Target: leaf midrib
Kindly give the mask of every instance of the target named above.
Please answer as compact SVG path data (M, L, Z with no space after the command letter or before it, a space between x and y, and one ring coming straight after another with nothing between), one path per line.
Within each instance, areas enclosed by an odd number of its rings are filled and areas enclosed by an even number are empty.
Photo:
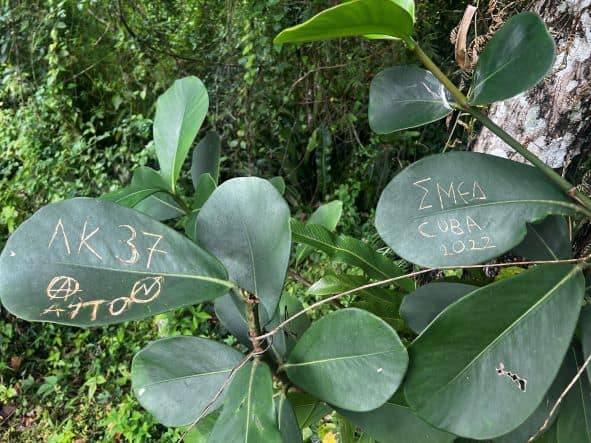
M518 324L532 312L536 310L541 304L545 303L552 293L554 292L573 276L580 268L575 267L564 277L533 305L529 308L514 321L499 335L491 342L476 356L466 365L450 380L443 386L436 391L431 397L432 398L436 396L468 371L473 366L479 361L481 357L494 347L500 340L513 331Z
M138 386L138 389L148 389L161 384L168 383L174 383L179 381L202 377L206 376L222 374L226 373L230 373L232 371L233 367L231 368L221 370L202 373L193 374L184 376L165 379L147 384Z
M288 368L308 366L318 364L330 363L336 361L340 361L344 360L355 359L374 356L383 355L396 352L396 349L390 349L390 350L371 353L365 354L359 354L347 356L337 357L327 359L317 360L300 363L286 363L283 367L287 369Z

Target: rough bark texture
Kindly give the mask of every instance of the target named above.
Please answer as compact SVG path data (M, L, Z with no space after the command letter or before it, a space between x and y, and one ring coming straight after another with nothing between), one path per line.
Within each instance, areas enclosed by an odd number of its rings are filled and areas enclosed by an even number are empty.
M539 0L534 2L531 9L539 13L547 24L557 44L557 60L551 72L544 81L533 89L512 99L492 105L489 111L490 118L521 142L553 168L566 167L576 155L589 150L591 128L591 0ZM485 129L478 137L473 147L474 151L493 154L519 161L525 160Z

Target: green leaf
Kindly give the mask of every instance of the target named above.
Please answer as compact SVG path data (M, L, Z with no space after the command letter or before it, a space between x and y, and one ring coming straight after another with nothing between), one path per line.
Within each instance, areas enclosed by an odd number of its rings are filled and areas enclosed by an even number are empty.
M551 426L557 417L556 412L551 418L550 413L564 390L573 378L572 371L572 360L568 352L559 371L559 372L546 395L534 413L523 423L519 427L507 434L495 439L495 443L521 443L525 442L541 428L548 417L550 418L549 426Z
M591 306L587 305L582 309L580 318L581 328L581 339L583 350L583 355L587 356L591 355ZM586 371L589 379L591 382L591 367L588 366Z
M133 207L135 210L147 215L156 220L160 221L164 221L172 219L176 219L187 214L169 193L159 192L150 196Z
M286 185L284 179L280 176L269 179L269 181L278 191L281 195L285 195Z
M183 164L191 146L205 118L209 105L209 100L206 88L198 78L191 76L176 81L158 100L156 106L156 112L153 129L156 152L160 165L162 176L169 185L173 193Z
M199 181L203 174L209 174L212 178L214 182L214 186L218 184L219 178L219 167L221 152L221 140L219 135L213 131L209 131L193 150L192 160L191 173L192 180L195 190L197 190Z
M193 201L192 209L198 211L202 208L205 203L213 193L217 187L216 182L213 178L209 173L203 173L200 177L197 184Z
M405 395L410 406L423 419L434 426L460 436L477 439L491 439L510 432L526 420L538 407L557 374L574 332L583 296L584 284L582 273L577 266L561 264L536 267L513 278L500 281L475 291L451 305L430 324L409 348L411 363L405 384Z
M197 230L200 244L216 256L227 268L231 278L242 288L256 295L262 301L259 306L261 318L268 321L273 315L278 305L287 269L291 245L291 236L289 222L289 208L281 195L267 180L252 177L229 180L216 189L201 210L197 218Z
M283 392L275 400L275 406L277 413L277 421L279 425L279 430L281 434L283 443L302 443L302 436L294 410L289 400Z
M385 403L399 387L408 364L408 355L397 334L387 323L372 314L359 309L352 308L333 312L312 324L299 340L284 367L290 380L300 387L321 399L335 406L352 411L366 411L374 409Z
M207 441L219 416L219 413L215 412L208 415L199 421L197 425L191 428L183 440L184 443L207 443Z
M316 209L307 221L306 224L313 224L321 226L332 232L334 231L342 215L342 201L336 200L323 205ZM296 249L296 265L301 263L311 254L313 250L311 247L304 245L299 245Z
M587 443L591 442L591 388L587 377L581 376L568 393L564 400L557 422L557 441L561 443L573 442L582 443ZM575 375L580 369L584 363L584 359L578 349L572 348L569 352L569 357L571 361L571 366L570 379L574 379Z
M288 398L292 405L301 429L314 425L324 417L332 412L332 409L325 403L307 393L297 392L288 392Z
M401 297L397 292L380 287L375 287L362 290L355 293L356 300L352 306L360 308L372 313L380 318L396 329L401 325L401 320L398 313L401 302ZM327 275L313 285L308 289L308 293L323 297L342 293L366 285L371 282L365 277L340 274L342 275Z
M421 333L445 308L474 290L479 288L476 286L458 283L439 282L425 285L405 297L400 308L400 315L404 319L411 329L417 333Z
M450 443L455 440L455 436L445 432L435 429L420 419L410 408L398 405L389 400L386 404L375 410L367 412L353 412L341 410L338 411L354 424L374 439L381 442L396 443Z
M147 188L154 188L166 191L170 191L170 187L168 183L163 179L159 172L151 168L143 166L141 166L135 169L132 177L131 184L135 186L139 186Z
M217 298L214 302L214 307L216 315L222 324L233 336L237 338L240 343L249 348L252 348L252 342L250 341L244 303L236 300L232 294L226 294L225 296Z
M282 43L305 42L344 37L370 35L373 39L381 35L402 39L411 37L414 26L414 0L352 0L325 10L321 12L304 23L284 30L274 38L274 43L278 44Z
M569 227L564 217L558 216L550 216L539 223L527 225L527 234L523 242L512 251L517 255L521 256L528 260L553 260L570 259L572 256L572 250L569 235Z
M232 348L212 340L186 336L177 336L152 342L134 357L131 374L133 391L140 404L166 426L177 427L190 424L199 417L225 383L234 368L241 362L243 355ZM212 412L220 405L218 400L207 412Z
M156 188L146 188L142 186L137 186L131 185L109 193L102 196L101 199L119 204L119 205L132 208L154 194L160 192L160 189Z
M531 88L541 81L553 66L556 55L556 48L554 42L541 18L537 14L530 12L524 12L513 17L505 23L501 29L495 34L479 57L477 66L475 71L470 104L475 105L483 105L510 98Z
M416 67L396 66L382 71L373 79L370 89L369 114L369 122L372 130L379 134L386 134L405 129L417 127L442 119L453 111L451 102L453 99L443 84L428 71Z
M296 242L308 245L326 253L330 259L336 262L358 267L364 271L370 278L381 279L387 279L404 275L404 270L383 255L375 251L362 241L346 236L338 236L320 225L305 225L292 219L291 224L293 239ZM414 282L410 279L403 279L392 283L407 289L414 289Z
M0 297L5 307L14 314L29 321L42 321L81 326L97 326L144 318L179 307L208 301L224 294L232 284L227 281L226 271L217 259L175 231L135 211L104 200L78 198L46 206L37 212L11 236L0 258Z
M247 364L236 373L227 390L222 411L210 437L207 443L221 443L238 442L249 443L254 442L283 443L279 431L273 399L273 387L270 369L262 362L257 359Z
M540 220L550 214L572 215L576 209L567 196L536 168L494 156L467 152L452 152L427 157L406 168L391 181L381 195L377 208L376 227L383 240L399 255L406 260L424 267L439 267L475 264L485 262L510 250L522 241L526 233L526 223Z

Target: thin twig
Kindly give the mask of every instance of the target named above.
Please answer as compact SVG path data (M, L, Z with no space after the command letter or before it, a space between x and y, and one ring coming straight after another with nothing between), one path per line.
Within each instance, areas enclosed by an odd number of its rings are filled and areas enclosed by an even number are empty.
M279 325L270 331L255 338L259 340L267 339L277 333L288 324L292 321L310 311L324 304L338 299L344 296L359 292L364 290L387 285L399 280L410 278L436 271L460 269L484 269L492 267L501 267L524 266L544 264L575 263L579 263L587 261L591 256L582 258L563 260L537 261L529 261L506 263L501 263L481 265L458 266L439 268L430 268L414 272L400 276L367 284L329 297L312 304L279 324Z
M565 397L575 384L581 376L587 367L591 362L591 354L581 367L573 379L561 394L557 401L551 410L548 416L544 422L541 428L533 435L528 439L527 443L533 442L541 433L545 431L549 424L551 419L557 410L559 406Z
M292 278L306 287L310 288L313 284L304 277L295 271L290 269L288 272L289 276L293 277Z

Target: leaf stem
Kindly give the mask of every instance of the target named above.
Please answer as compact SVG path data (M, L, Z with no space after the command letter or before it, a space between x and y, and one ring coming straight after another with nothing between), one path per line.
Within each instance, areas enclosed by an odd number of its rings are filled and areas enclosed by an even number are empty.
M258 306L260 301L254 294L244 291L238 290L238 294L245 304L245 313L247 322L249 337L253 346L253 352L257 355L262 355L265 351L261 345L261 341L258 337L261 331L258 313Z
M408 47L421 61L424 65L450 92L456 101L459 108L469 113L502 140L536 167L542 172L570 197L576 201L586 209L585 214L591 218L591 199L558 174L538 157L477 109L477 108L470 105L467 98L439 68L411 37L405 40Z

